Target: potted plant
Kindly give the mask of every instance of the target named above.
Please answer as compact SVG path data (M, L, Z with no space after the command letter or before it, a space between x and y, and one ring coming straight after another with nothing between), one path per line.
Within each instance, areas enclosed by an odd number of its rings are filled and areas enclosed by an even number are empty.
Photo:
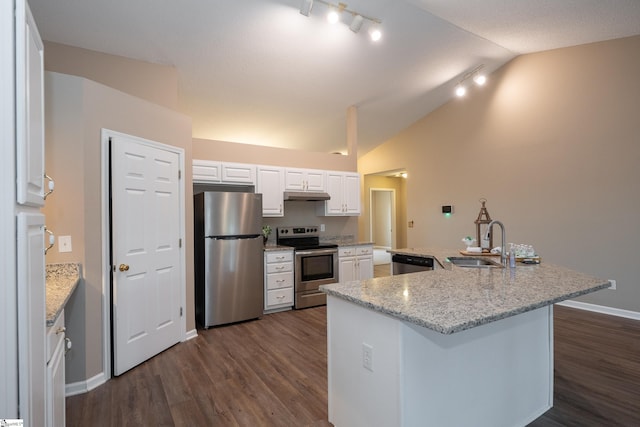
M264 225L262 228L262 232L264 244L266 244L269 236L271 233L272 232L272 228L268 225Z

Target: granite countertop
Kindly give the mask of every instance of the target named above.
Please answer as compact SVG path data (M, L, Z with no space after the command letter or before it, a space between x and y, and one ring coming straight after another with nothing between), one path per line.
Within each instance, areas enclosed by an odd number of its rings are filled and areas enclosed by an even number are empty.
M443 268L422 272L326 285L319 287L326 294L340 298L393 317L445 334L451 334L609 287L608 281L590 276L562 267L544 263L539 265L518 264L516 268L463 268L455 266L449 270ZM388 252L433 257L441 266L447 256L460 256L459 251L424 248L408 248Z
M56 263L56 264L46 264L46 327L52 326L66 304L71 295L76 288L81 278L81 271L79 263Z
M295 249L291 246L287 246L268 243L264 246L264 250L265 252L274 251L291 250Z

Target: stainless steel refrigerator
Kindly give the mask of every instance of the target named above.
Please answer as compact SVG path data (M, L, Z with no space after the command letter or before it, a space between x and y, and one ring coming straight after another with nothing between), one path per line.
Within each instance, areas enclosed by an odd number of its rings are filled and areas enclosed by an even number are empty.
M200 327L207 327L256 318L262 315L264 303L263 282L263 239L261 234L262 224L262 195L253 193L225 192L205 192L194 195L195 286L196 321Z

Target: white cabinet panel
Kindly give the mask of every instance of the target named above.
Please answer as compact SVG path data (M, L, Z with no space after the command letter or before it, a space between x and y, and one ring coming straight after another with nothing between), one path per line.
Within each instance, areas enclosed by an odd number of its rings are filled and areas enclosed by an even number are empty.
M305 169L287 168L285 171L285 190L292 191L300 191L323 192L325 191L325 172L321 170Z
M257 181L256 192L262 194L263 210L263 217L279 217L284 216L283 202L284 180L284 170L278 167L258 166L257 171Z
M294 292L293 252L293 250L288 249L287 250L269 251L265 252L264 261L265 259L265 278L264 283L265 291L265 312L278 311L278 310L289 309L293 306Z
M227 163L222 162L222 183L231 183L248 184L255 185L255 166L249 164Z
M45 420L45 387L46 375L45 370L46 364L45 321L45 265L44 250L45 246L44 215L37 213L19 212L17 218L18 326L18 370L20 381L20 415L25 421L25 425L43 425Z
M204 160L196 160L194 159L192 163L193 171L193 182L195 183L199 182L212 183L221 182L221 162Z
M44 206L44 200L44 59L43 44L26 1L16 1L16 136L17 140L16 153L16 197L19 204L34 206Z
M323 205L319 205L318 214L325 216L357 216L361 214L360 191L360 178L359 174L350 172L328 171L326 175L327 191L331 197L330 200L325 201Z
M346 282L356 280L365 280L373 277L373 249L372 245L360 245L356 246L339 247L339 282Z
M66 336L64 326L64 310L59 316L53 326L48 329L47 334L47 389L46 426L49 427L65 426L65 368Z

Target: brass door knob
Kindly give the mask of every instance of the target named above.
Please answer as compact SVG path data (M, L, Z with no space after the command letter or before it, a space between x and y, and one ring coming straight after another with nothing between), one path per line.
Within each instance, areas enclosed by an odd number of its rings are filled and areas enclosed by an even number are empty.
M122 272L128 271L129 269L129 265L124 264L120 264L119 269Z

